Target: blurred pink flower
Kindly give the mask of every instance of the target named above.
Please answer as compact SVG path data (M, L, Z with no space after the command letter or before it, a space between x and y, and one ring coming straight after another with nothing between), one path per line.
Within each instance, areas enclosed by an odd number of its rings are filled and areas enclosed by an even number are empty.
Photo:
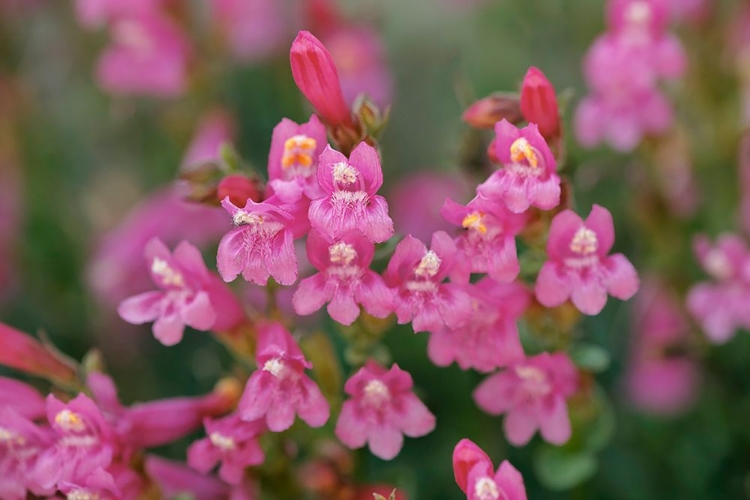
M467 496L467 500L526 500L527 498L522 476L507 460L503 461L496 472L493 472L493 465L486 453L474 443L467 439L463 439L455 446L453 454L453 466L455 479L459 487Z
M265 423L261 420L246 422L241 420L238 414L235 413L220 419L206 419L204 423L207 437L192 443L187 452L188 465L193 468L205 474L211 471L216 464L220 462L219 477L230 484L238 484L242 482L246 467L263 463L265 458L264 453L258 441L259 435L266 430Z
M154 455L150 455L145 458L145 470L148 475L157 485L163 498L175 498L186 494L197 500L228 500L230 493L230 487L218 478L201 474L190 468L186 464L166 459Z
M118 312L125 321L134 324L141 324L154 321L153 330L155 337L164 345L174 345L182 339L185 325L203 331L213 330L220 332L230 330L240 324L245 317L241 305L224 283L209 272L198 249L184 240L171 252L161 240L154 238L147 244L144 253L153 281L160 290L147 292L126 299L118 306Z
M452 173L423 170L407 174L392 186L387 197L390 206L396 232L400 234L409 234L423 241L429 240L434 232L441 230L450 232L455 226L439 215L446 198L463 201L469 198L471 189L467 180L460 176Z
M379 34L371 27L364 25L348 25L343 24L321 36L325 47L329 50L338 71L339 80L345 101L351 106L359 94L364 93L381 109L391 104L394 84L392 75L386 61L385 48Z
M336 436L348 447L354 449L362 447L368 442L370 451L376 456L384 460L393 459L400 451L403 445L403 434L412 437L421 437L435 429L435 417L412 391L413 381L409 373L400 369L396 363L388 370L371 360L367 364L347 380L344 390L351 398L344 403L335 428Z
M312 369L312 364L306 359L290 333L277 323L272 323L261 326L259 333L256 360L258 368L250 377L238 406L241 418L245 421L253 421L264 418L269 429L274 432L281 432L292 426L296 414L311 427L320 427L325 424L329 417L329 405L316 384L305 373L305 369Z
M535 289L536 296L540 303L548 307L557 307L570 298L578 310L587 315L596 315L601 311L606 303L608 294L623 300L631 298L638 289L639 283L636 270L623 254L608 255L614 243L614 227L612 217L608 210L595 204L585 222L571 210L566 210L556 215L552 221L547 244L548 259L543 265L538 274Z
M4 377L0 377L0 408L10 408L23 417L34 420L44 416L46 412L46 404L44 399L36 389L20 381L10 378Z
M232 54L239 60L250 63L265 59L276 54L282 49L293 29L293 16L283 0L210 0L212 14L219 31L226 39Z
M97 79L101 87L106 91L114 94L137 95L145 95L164 98L172 98L180 96L187 88L187 70L191 49L188 39L182 28L167 17L160 14L151 13L147 15L131 16L117 19L110 27L112 43L101 55L96 70Z
M319 183L325 195L310 204L309 215L311 226L325 236L334 240L351 231L359 231L371 241L375 243L383 242L393 235L393 223L388 212L388 204L384 198L376 194L383 182L383 175L377 150L363 141L352 150L349 160L341 153L327 146L320 157L317 175Z
M0 365L5 366L31 374L68 384L74 381L76 377L76 365L68 358L58 352L50 344L44 344L33 337L0 322Z
M429 338L428 353L430 360L438 366L447 366L454 360L463 371L472 368L481 372L489 372L524 357L524 352L519 339L517 321L523 314L530 301L530 292L525 286L517 282L506 284L496 282L490 278L483 278L474 285L466 285L462 287L471 298L471 313L461 327L452 329L447 327L432 332Z
M83 26L90 29L95 28L100 28L120 18L145 14L145 15L157 13L163 6L165 0L75 0L75 10L78 22Z
M629 398L635 406L644 411L656 414L675 415L684 411L696 400L699 381L698 365L696 361L683 354L678 354L687 341L690 333L690 326L674 295L666 286L655 278L651 277L645 280L641 289L635 297L633 312L633 325L631 331L631 355L625 377L626 387Z
M205 205L183 201L184 186L175 186L155 192L135 207L118 227L105 234L89 264L87 278L97 298L114 307L125 298L148 289L151 285L151 279L147 268L143 266L143 253L145 245L156 236L172 247L182 240L187 240L199 247L205 247L218 241L221 236L229 230L231 224L223 210Z
M487 378L478 386L473 395L478 406L484 411L492 415L506 414L504 425L505 434L509 442L516 446L522 446L529 442L534 433L539 429L544 439L553 444L560 445L568 441L571 435L571 426L566 401L576 390L578 385L576 368L565 353L543 354L520 360L510 365L506 369Z
M236 125L231 113L218 109L205 114L201 118L181 163L182 167L190 170L191 167L198 166L204 163L218 161L220 156L220 149L223 144L229 144L233 142L236 135Z
M419 240L408 235L397 245L384 274L385 283L396 291L394 306L399 325L411 322L414 332L428 331L433 332L447 328L457 328L463 325L471 311L471 301L466 292L454 283L443 283L453 267L457 252L455 242L443 231L434 233L430 250Z
M13 406L2 404L0 408L0 432L3 436L0 440L0 492L0 498L11 500L26 500L28 491L33 488L38 489L37 482L32 479L32 472L41 453L55 442L53 434L49 429L37 426L30 419L35 417L20 415Z
M335 242L330 242L313 229L309 235L307 241L307 254L311 263L320 272L301 281L293 297L294 308L298 315L306 315L316 311L329 301L327 310L333 320L349 326L360 314L360 304L371 315L383 318L388 316L393 310L393 294L380 276L369 268L374 255L374 244L358 233L347 233Z
M707 237L701 235L696 238L694 244L695 252L703 268L714 281L698 283L692 287L687 296L687 309L699 322L709 340L716 344L723 344L731 339L738 328L750 328L750 310L748 298L750 294L750 253L745 242L740 236L733 234L723 234L717 240L716 244L712 246Z
M495 172L483 183L478 186L477 191L481 197L496 203L503 203L512 213L522 213L532 205L544 210L552 209L560 203L560 178L556 172L556 161L548 145L540 133L536 124L531 124L520 130L504 119L495 125L496 138L493 142L495 155L503 167Z

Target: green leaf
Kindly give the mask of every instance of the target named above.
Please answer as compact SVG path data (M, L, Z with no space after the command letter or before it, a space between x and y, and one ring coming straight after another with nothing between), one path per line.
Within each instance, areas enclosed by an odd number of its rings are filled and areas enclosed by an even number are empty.
M582 342L571 348L570 353L571 358L578 367L594 373L601 373L609 368L611 360L609 353L603 347L587 342Z
M591 478L597 472L598 464L595 456L585 451L572 451L550 446L541 447L535 457L534 466L537 477L546 488L557 491L567 490Z

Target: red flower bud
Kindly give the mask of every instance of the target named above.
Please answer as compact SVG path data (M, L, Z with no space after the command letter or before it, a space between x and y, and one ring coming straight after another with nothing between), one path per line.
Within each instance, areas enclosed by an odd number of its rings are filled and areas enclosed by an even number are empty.
M527 122L537 124L542 135L548 142L560 136L560 122L559 109L556 97L555 89L543 73L535 67L530 67L525 76L522 84L520 100L521 111Z
M494 94L487 97L477 100L465 110L462 116L462 120L474 128L493 128L498 121L505 119L512 123L517 123L523 118L519 106L519 102L517 96L509 94Z
M67 383L74 381L76 376L76 369L74 364L69 360L49 346L44 345L34 338L5 324L0 323L0 364L12 368L31 374Z
M315 109L321 118L331 127L338 127L353 128L352 114L344 99L339 80L337 69L330 53L317 38L307 31L300 31L292 45L290 53L290 59L292 72L295 83Z
M227 195L234 206L245 206L249 198L256 202L260 202L262 197L258 181L247 177L241 174L232 174L223 178L219 183L217 187L217 199L221 202Z

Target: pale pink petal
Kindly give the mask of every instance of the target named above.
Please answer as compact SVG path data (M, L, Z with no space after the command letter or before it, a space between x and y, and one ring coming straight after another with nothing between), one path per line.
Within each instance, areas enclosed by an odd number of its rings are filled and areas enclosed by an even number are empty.
M401 408L403 418L399 419L399 425L402 431L406 436L413 437L421 437L433 431L436 425L436 421L435 417L424 404L412 393L407 393L402 397L401 402L402 406Z
M585 222L586 227L595 232L598 244L597 249L597 254L603 257L607 255L613 246L614 240L614 225L611 213L600 205L594 204Z
M198 249L187 241L182 241L176 247L172 255L176 261L192 274L196 275L202 279L208 279L209 273L202 256Z
M356 167L362 176L365 184L365 190L369 195L373 195L383 185L383 176L379 156L377 150L365 142L360 142L350 154L350 164Z
M317 385L309 377L304 376L300 382L301 383L302 397L298 404L297 410L300 418L310 426L314 428L322 427L328 421L330 414L330 406Z
M570 439L571 433L571 426L566 403L563 397L559 396L555 396L551 407L546 407L539 413L540 427L541 433L544 439L549 442L556 445L562 445Z
M499 415L509 410L512 406L514 402L513 394L518 381L504 372L500 372L489 377L482 382L473 392L473 398L479 408L491 415Z
M245 227L236 227L223 236L218 247L217 258L217 267L220 274L224 281L229 282L235 279L239 274L243 272L245 255L246 250L244 240ZM267 279L261 284L267 283Z
M327 145L325 149L321 154L318 161L319 164L317 174L318 182L325 192L329 194L333 193L336 189L333 182L333 166L339 163L349 163L346 157L341 153L333 149Z
M180 310L180 315L184 323L189 326L198 330L206 331L211 329L215 323L216 319L216 313L212 305L206 292L200 292Z
M164 292L158 291L150 291L124 300L118 307L118 313L122 319L131 324L141 324L153 321L160 315L161 303L165 296Z
M351 449L356 449L364 446L367 440L367 429L363 427L356 413L356 402L350 399L343 404L335 429L335 434L341 442Z
M292 302L296 313L300 315L308 315L318 310L331 298L329 293L326 289L326 278L321 272L316 274L308 278L301 280L292 298Z
M360 313L360 307L355 301L350 290L343 290L339 288L332 298L328 305L327 310L332 319L344 325L350 325L356 320Z
M504 460L498 469L494 479L498 487L505 493L507 500L527 500L523 478L519 471L512 466L507 460Z
M238 407L240 414L242 420L248 422L257 420L264 417L271 406L272 393L277 389L270 387L274 380L272 375L259 371L255 371L250 377L247 382L242 396L239 402Z
M505 434L509 442L515 446L522 446L526 445L539 427L533 415L524 408L516 408L508 412L505 418L504 425Z
M560 179L557 175L553 174L543 181L535 182L530 185L530 197L533 204L543 210L549 210L559 205L561 193Z
M616 254L609 257L604 263L607 273L605 281L609 294L622 300L628 300L636 293L639 287L639 279L636 270L627 258L621 254Z
M380 196L375 195L370 198L370 202L365 212L366 218L363 222L365 226L360 228L367 237L373 242L378 243L385 241L391 237L394 233L393 222L388 213L388 205L386 199Z
M373 271L367 270L361 279L360 284L356 291L355 300L363 305L365 309L370 315L381 318L385 318L393 312L394 308L394 298L392 290L386 286L382 278Z
M274 398L273 404L270 405L265 416L269 430L273 432L281 432L288 429L293 425L295 418L295 409L292 402L286 398L285 399L281 393L277 393L281 397Z
M179 343L182 338L184 331L184 324L178 314L174 313L175 314L163 315L160 316L153 325L153 332L157 340L159 340L164 346L170 346Z
M390 460L396 457L400 451L403 445L403 434L393 427L382 426L372 430L368 437L369 447L370 451L376 456L384 460Z
M607 301L607 290L603 284L598 281L595 277L589 276L581 279L573 289L571 295L571 300L578 310L584 314L589 315L598 315L604 307Z
M520 130L505 119L495 124L494 130L496 138L495 145L495 154L502 164L506 165L512 163L510 151L510 148L513 142L521 136Z
M204 474L209 472L220 461L220 453L218 449L212 445L208 438L204 438L192 443L187 450L187 462L190 467Z
M298 270L296 255L293 242L293 237L290 231L282 231L280 234L276 235L273 241L268 264L268 271L273 278L281 285L292 285L297 279Z
M535 294L538 301L543 305L547 307L556 307L564 303L569 297L571 293L570 285L566 276L561 273L562 269L555 263L551 261L547 261L543 265L538 274L535 286Z

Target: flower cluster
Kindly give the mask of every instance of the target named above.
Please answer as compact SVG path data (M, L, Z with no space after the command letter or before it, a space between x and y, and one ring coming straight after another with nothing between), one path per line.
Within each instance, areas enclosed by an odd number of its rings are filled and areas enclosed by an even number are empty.
M576 111L575 128L578 139L585 147L592 147L601 142L608 142L613 148L623 151L629 151L635 148L646 135L658 135L663 133L672 125L673 117L671 105L658 87L660 80L679 78L686 70L686 58L679 40L668 32L669 12L666 3L659 0L609 0L607 12L607 31L594 42L584 60L584 75L591 92L580 104Z

